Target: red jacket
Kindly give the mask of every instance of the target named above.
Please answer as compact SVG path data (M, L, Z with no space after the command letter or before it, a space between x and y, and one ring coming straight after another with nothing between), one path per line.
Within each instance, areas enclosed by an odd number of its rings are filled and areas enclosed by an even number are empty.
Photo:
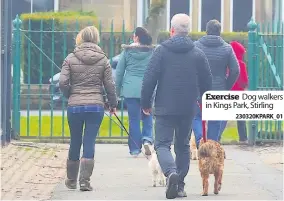
M237 80L232 88L233 91L242 91L246 88L248 87L248 77L246 65L244 61L243 60L244 55L246 51L245 47L240 43L236 41L233 41L230 43L236 55L237 59L239 63L240 69L240 74L238 80Z

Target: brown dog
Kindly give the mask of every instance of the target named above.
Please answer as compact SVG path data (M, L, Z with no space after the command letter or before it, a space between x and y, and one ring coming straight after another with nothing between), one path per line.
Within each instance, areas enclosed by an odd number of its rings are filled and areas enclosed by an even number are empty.
M200 144L198 151L199 159L199 169L201 174L203 186L203 189L202 196L207 196L208 194L208 190L209 184L208 180L210 174L214 174L215 178L214 189L214 194L218 194L221 189L223 172L224 166L224 150L219 143L213 140L207 140L205 144L202 138Z

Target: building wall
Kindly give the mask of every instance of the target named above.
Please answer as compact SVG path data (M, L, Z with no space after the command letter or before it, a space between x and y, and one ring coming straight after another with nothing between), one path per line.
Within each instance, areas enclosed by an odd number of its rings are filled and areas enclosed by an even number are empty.
M137 0L59 0L59 10L62 11L66 10L89 11L94 11L102 23L102 29L106 31L111 29L111 22L113 19L114 27L115 31L122 31L123 19L125 22L125 30L133 30L134 25L137 19Z
M192 31L204 31L204 23L207 23L202 18L202 14L207 15L208 18L208 13L213 12L212 9L216 9L221 13L216 17L221 19L220 20L222 24L222 32L239 31L247 31L246 25L253 16L257 22L270 21L276 16L280 16L281 20L283 13L281 17L283 3L278 3L284 0L221 0L221 6L207 7L207 9L202 9L202 6L206 0L202 3L203 0L188 0L190 8L185 10L180 3L180 12L188 11L192 21ZM59 10L73 10L94 11L102 22L103 30L110 30L111 19L114 19L114 27L116 31L122 30L123 18L125 22L125 28L132 31L135 25L142 26L147 16L148 7L151 2L150 0L59 0ZM172 4L171 1L179 1L177 0L168 0L166 11L162 15L164 20L160 25L164 30L168 30L170 25L171 7L170 5L175 6L174 12L178 12L178 4ZM207 1L208 4L215 0ZM275 9L279 13L275 15ZM236 3L239 6L235 7ZM241 3L244 6L240 6Z
M223 17L224 15L223 19L224 23L223 21L223 31L227 32L230 31L231 27L232 18L231 13L231 6L233 5L230 5L234 3L233 2L226 0L224 1L223 2L224 6L223 7Z

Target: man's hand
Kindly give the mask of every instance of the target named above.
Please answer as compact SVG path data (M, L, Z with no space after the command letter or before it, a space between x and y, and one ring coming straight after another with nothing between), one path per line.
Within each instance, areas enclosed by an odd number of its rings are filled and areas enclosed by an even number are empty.
M142 109L143 113L146 115L150 115L152 111L152 109L150 108L148 109Z
M112 116L115 112L116 114L116 108L110 108L110 111L109 111Z

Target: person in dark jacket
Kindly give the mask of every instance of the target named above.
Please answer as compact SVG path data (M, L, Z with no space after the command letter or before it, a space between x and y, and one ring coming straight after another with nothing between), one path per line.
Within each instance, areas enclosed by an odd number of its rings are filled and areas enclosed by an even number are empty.
M188 35L190 24L190 19L188 15L184 14L176 14L171 21L171 28L170 32L171 38L165 41L155 49L150 61L143 80L141 95L141 102L144 114L150 114L152 105L151 99L156 86L157 86L155 98L155 108L154 106L156 120L155 125L155 142L154 147L157 153L158 160L164 174L167 178L166 198L171 199L178 197L185 197L187 196L184 190L184 179L188 173L190 160L189 146L191 125L192 120L195 114L195 107L198 96L211 89L212 85L212 78L208 62L206 56L200 49L196 47L191 39ZM176 156L175 161L170 150L174 135L175 135L174 148Z
M220 35L221 33L221 24L216 20L212 20L207 23L206 30L207 35L201 38L194 44L204 52L208 59L213 78L212 86L212 90L216 91L221 90L231 90L231 89L238 78L240 73L239 65L235 54L231 46L222 39ZM221 129L222 121L208 121L207 138L212 140L219 141L219 137L221 134ZM197 113L194 119L193 124L193 130L196 137L197 147L202 136L202 126L201 111L197 106ZM227 67L231 73L227 76Z
M152 38L149 34L147 30L141 27L136 27L133 38L135 42L130 45L123 45L123 51L120 56L117 66L116 71L116 90L118 95L125 98L129 119L129 131L130 135L128 141L129 149L132 156L136 157L141 153L142 143L145 150L145 155L151 155L151 146L153 142L152 132L153 126L153 120L152 115L146 115L142 112L141 107L140 100L142 83L143 77L147 67L153 51L154 47L152 44ZM142 119L143 125L142 131L141 133L140 123Z
M70 132L70 145L67 163L67 178L64 184L70 189L75 189L77 186L77 181L79 166L80 165L80 171L79 182L81 191L89 191L94 190L90 184L90 178L93 172L94 164L95 141L102 121L104 116L104 104L102 90L103 85L105 88L111 109L112 113L116 111L117 101L114 82L112 76L112 72L110 64L105 54L98 45L99 41L99 33L96 27L92 26L89 26L80 31L76 38L76 47L73 52L68 55L64 61L63 64L60 75L59 82L60 89L68 100L67 116ZM83 143L83 152L81 160L80 158L80 151Z

